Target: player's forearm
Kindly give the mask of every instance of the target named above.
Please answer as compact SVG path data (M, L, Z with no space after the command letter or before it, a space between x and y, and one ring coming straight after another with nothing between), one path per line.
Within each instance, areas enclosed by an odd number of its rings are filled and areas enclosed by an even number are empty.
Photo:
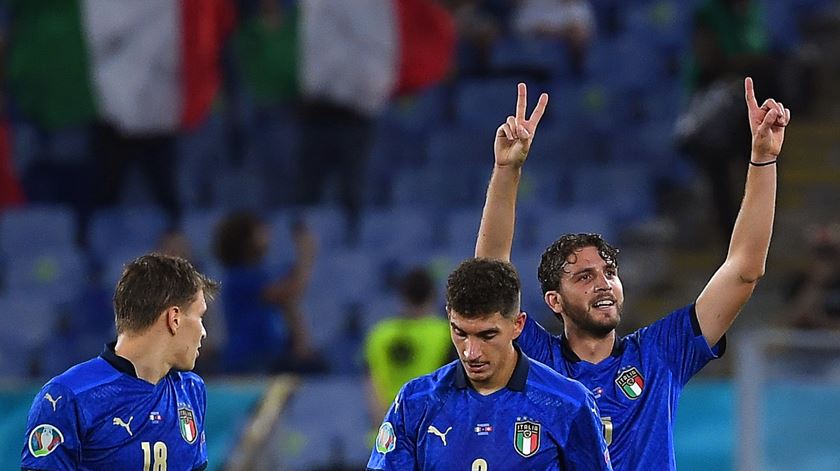
M516 200L522 168L510 166L495 166L489 183L476 244L475 256L509 261L512 247L515 220Z
M742 281L750 283L754 282L763 276L772 233L775 210L777 179L777 164L763 166L749 165L743 201L732 234L727 261L737 272ZM753 162L767 161L771 159L754 154L750 155Z

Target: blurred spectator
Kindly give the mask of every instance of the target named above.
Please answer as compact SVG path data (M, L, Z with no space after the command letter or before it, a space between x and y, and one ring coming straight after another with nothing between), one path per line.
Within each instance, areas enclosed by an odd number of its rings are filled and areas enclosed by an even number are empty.
M363 198L369 150L372 144L375 121L395 95L412 93L440 81L448 72L453 54L455 38L454 25L450 14L433 0L399 0L384 9L380 0L355 0L351 2L337 2L330 0L303 0L300 4L300 82L302 97L300 112L300 153L296 193L300 204L309 205L324 201L328 187L336 186L339 201L347 215L349 240L355 241Z
M793 325L798 328L815 329L840 329L840 223L829 226L821 226L809 232L809 264L804 270L796 275L792 284L788 304L793 315Z
M586 53L595 33L595 17L593 9L589 1L585 0L521 0L514 15L513 28L516 33L527 36L563 40L567 45L573 70L579 75L583 72Z
M237 212L227 216L220 222L215 235L215 252L224 269L222 281L224 287L220 297L226 320L227 343L222 356L223 372L231 374L266 374L286 371L311 372L323 369L323 365L310 345L309 337L300 308L300 301L309 281L316 252L314 237L305 226L298 226L294 229L296 259L290 269L275 273L264 259L270 244L270 230L267 224L255 214L248 212Z
M453 15L458 36L458 49L457 68L456 72L459 78L471 76L483 76L491 73L491 53L493 45L503 33L504 27L499 18L502 14L501 7L485 0L441 0L441 4L445 6Z
M434 280L425 268L415 268L408 272L400 282L399 289L403 306L399 316L381 321L372 328L366 340L365 355L372 390L371 413L373 422L378 424L394 399L401 386L412 378L429 373L454 358L448 323L444 317L436 313L434 304L435 297Z
M743 156L748 155L750 147L749 129L742 125L745 117L741 84L744 76L750 76L761 85L760 95L781 97L774 68L774 60L769 51L769 41L760 4L755 0L705 0L694 12L692 50L686 71L686 86L692 104L684 109L692 111L680 117L677 127L677 137L680 148L691 158L708 179L717 225L716 237L723 243L727 243L740 204L739 197L744 181Z

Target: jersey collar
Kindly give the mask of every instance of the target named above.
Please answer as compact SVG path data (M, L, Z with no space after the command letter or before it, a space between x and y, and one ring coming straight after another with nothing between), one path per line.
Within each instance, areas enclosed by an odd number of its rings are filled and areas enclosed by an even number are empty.
M517 362L512 375L505 388L519 392L524 391L527 380L529 369L529 364L528 357L522 352L518 345L514 341L514 347L518 355ZM465 389L472 386L467 377L463 365L459 358L457 367L455 370L455 376L454 380L455 386L459 389Z
M564 333L561 337L561 350L563 357L568 361L574 363L582 361L579 357L572 349L568 343L567 338ZM616 335L612 350L609 356L616 357L620 357L624 348L624 339Z
M106 346L100 356L117 370L133 377L137 378L135 367L128 359L118 356L115 352L116 341L104 345Z

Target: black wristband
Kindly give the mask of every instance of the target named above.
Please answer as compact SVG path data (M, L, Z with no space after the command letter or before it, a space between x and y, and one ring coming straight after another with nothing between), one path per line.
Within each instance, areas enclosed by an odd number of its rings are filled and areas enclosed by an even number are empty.
M771 165L777 163L777 159L773 159L775 160L764 162L756 162L750 161L749 164L753 166L760 167Z

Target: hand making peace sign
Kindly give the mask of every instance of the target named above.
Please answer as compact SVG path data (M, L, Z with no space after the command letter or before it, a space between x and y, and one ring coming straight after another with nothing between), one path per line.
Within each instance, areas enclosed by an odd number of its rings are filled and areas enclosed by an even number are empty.
M495 164L499 166L509 166L520 167L524 164L538 125L545 111L548 101L548 94L542 93L529 119L525 119L527 104L527 86L523 83L519 83L517 89L518 91L515 116L508 116L505 122L497 130L494 144Z

